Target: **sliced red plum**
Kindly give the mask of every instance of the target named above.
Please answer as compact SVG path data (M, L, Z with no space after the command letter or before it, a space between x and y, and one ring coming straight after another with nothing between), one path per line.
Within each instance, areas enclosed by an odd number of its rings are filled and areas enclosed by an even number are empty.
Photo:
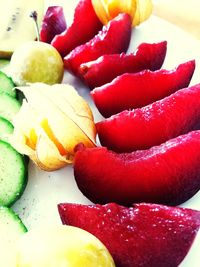
M66 69L74 73L74 74L78 74L79 66L83 63L94 60L101 56L105 54L113 54L118 53L125 52L128 48L131 36L131 20L129 14L120 14L113 19L105 26L103 28L95 37L85 44L77 47L68 54L64 59L64 64Z
M59 204L58 207L61 219L64 224L81 228L91 233L101 240L108 249L113 257L117 267L177 267L183 261L194 241L200 226L200 212L194 210L175 207L169 207L160 205L143 203L141 204L136 204L132 207L128 208L112 203L105 205L84 205L67 203L65 204Z
M86 83L91 89L95 87L100 86L111 81L118 76L125 73L135 73L147 69L154 71L160 69L164 61L166 55L167 49L167 41L156 43L144 43L140 44L135 52L130 54L120 53L122 54L112 54L104 55L93 61L84 63L80 65L79 74Z
M42 22L41 26L40 35L40 41L48 43L51 43L52 40L55 36L56 35L61 33L66 30L67 27L65 18L63 10L64 9L60 6L49 6L47 10Z
M156 71L145 70L141 72L129 74L129 73L119 76L110 83L104 85L100 87L95 88L91 93L93 99L97 108L104 117L109 117L122 111L135 108L139 108L147 105L163 98L173 93L182 88L189 86L190 81L193 75L195 68L195 61L193 60L185 63L181 64L176 68L172 70L165 70L163 69Z
M200 84L182 89L161 100L160 100L141 108L121 112L97 123L97 130L101 144L117 152L130 152L135 150L146 149L156 145L158 145L170 139L193 130L200 129Z
M200 187L200 131L194 131L172 139L158 146L153 147L147 150L141 150L130 153L116 153L104 147L99 147L92 149L88 149L79 147L75 155L74 168L74 175L78 186L81 192L90 200L95 203L103 204L113 202L128 206L133 203L142 202L146 202L162 204L177 205L182 203L189 199L199 191Z
M62 33L58 35L52 40L51 44L58 50L62 57L66 55L76 47L88 41L95 36L102 27L102 25L95 12L92 5L91 0L80 0L75 10L73 22L72 22L71 26Z

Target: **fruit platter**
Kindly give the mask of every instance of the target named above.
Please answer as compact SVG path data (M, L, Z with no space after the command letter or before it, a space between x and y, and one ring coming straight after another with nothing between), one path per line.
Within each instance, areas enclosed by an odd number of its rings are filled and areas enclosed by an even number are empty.
M200 245L200 66L200 49L199 42L175 26L153 15L153 4L151 0L103 1L92 0L48 1L39 0L23 5L24 0L7 2L3 0L9 14L5 32L0 32L0 225L0 266L5 267L135 267L200 267L199 253Z

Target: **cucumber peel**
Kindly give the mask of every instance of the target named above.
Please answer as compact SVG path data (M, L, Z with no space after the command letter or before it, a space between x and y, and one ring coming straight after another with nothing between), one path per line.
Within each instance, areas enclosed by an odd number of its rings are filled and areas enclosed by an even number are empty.
M12 124L9 121L2 117L0 117L0 140L8 142L8 136L13 133L14 128Z
M1 71L0 72L0 92L4 92L7 93L13 97L16 97L16 90L14 89L15 85L10 77L9 77L4 73Z
M20 154L9 144L3 141L0 141L0 206L10 206L16 202L16 200L20 198L26 186L27 182L28 175L27 174L27 164L25 164L24 157Z
M15 115L19 110L21 106L21 104L13 97L6 93L2 92L0 92L0 116L3 117L8 120L12 122L13 119Z

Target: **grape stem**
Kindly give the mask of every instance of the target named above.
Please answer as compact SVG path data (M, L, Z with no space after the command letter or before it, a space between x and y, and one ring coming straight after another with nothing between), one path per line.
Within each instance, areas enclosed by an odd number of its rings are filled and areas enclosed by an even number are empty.
M39 32L38 19L37 21L38 15L36 11L32 11L30 15L31 19L32 17L35 23L35 28L36 32L37 40L40 41L40 36Z

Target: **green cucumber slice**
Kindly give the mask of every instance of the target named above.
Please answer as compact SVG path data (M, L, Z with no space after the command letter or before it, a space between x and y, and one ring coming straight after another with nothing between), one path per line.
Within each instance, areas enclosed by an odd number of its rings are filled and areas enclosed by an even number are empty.
M16 202L16 200L20 198L26 186L27 182L27 166L25 163L23 156L16 151L11 145L3 141L0 141L0 206L10 206Z
M13 210L7 207L0 207L0 248L1 246L0 255L0 266L3 267L11 267L16 266L15 261L15 251L16 243L18 240L27 230L25 226L17 215L13 211Z
M9 77L4 73L1 71L0 72L0 91L7 93L12 96L15 97L16 97L16 90L14 89L15 85L10 77Z
M0 140L8 142L8 135L12 134L13 132L14 127L13 126L9 121L2 117L0 117Z
M15 98L6 93L0 92L0 116L3 117L8 120L12 122L13 118L15 115L19 110L21 105L20 104Z

